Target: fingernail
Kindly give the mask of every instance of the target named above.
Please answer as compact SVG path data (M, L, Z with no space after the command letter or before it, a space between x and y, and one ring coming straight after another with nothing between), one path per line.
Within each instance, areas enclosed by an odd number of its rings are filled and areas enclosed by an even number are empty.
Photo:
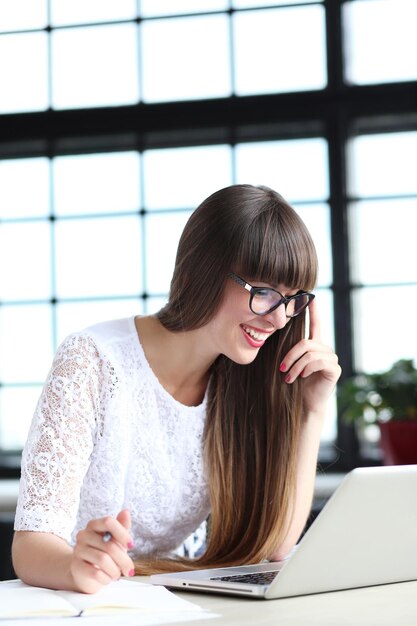
M133 577L135 574L135 570L133 569L132 568L129 572L129 577Z
M128 548L131 549L134 547L134 543L133 541L129 541L127 545Z
M284 372L286 369L286 364L283 362L281 363L279 368L281 372Z
M291 375L289 374L285 377L285 380L288 384L291 380Z

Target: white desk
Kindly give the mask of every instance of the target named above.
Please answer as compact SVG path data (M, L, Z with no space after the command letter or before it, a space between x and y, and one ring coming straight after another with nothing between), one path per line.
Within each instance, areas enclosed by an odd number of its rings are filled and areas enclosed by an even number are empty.
M216 619L187 622L187 626L200 625L211 626L267 626L271 625L278 626L417 626L417 581L404 583L291 598L274 600L260 600L220 596L190 592L180 592L178 595L220 615ZM147 581L144 576L137 579Z

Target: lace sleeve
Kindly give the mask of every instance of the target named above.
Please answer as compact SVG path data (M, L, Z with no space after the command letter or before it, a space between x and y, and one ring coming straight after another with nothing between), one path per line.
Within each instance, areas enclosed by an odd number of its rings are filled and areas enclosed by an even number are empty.
M80 490L100 424L100 390L102 386L102 363L97 349L91 338L85 335L72 335L65 340L58 350L35 412L23 454L19 496L14 529L50 532L69 540L75 522L79 501Z

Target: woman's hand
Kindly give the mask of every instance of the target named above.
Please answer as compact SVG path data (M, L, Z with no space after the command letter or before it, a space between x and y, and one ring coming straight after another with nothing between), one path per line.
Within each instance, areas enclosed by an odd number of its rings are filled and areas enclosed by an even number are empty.
M322 416L325 412L328 400L340 376L341 372L337 356L330 347L326 346L321 342L320 323L316 299L309 304L309 314L310 322L308 339L304 339L297 343L285 356L280 366L280 371L285 372L285 381L290 384L300 377L304 380L303 390L304 408L306 414L314 413Z
M129 531L131 525L130 514L128 510L122 510L116 518L108 517L92 520L87 524L86 528L78 533L70 565L70 571L74 584L74 588L85 593L93 593L113 580L117 580L122 576L134 576L134 563L127 553L128 549L134 547ZM102 537L107 533L111 534L110 540L106 541Z

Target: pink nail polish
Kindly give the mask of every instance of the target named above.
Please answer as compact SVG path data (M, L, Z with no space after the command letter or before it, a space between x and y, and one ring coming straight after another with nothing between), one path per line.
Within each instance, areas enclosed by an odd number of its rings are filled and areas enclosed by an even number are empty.
M133 541L129 541L127 545L128 549L132 549L134 547L134 543Z
M135 570L133 569L132 568L129 572L129 577L133 577L135 574Z
M289 374L285 377L285 381L288 383L290 382L291 378L290 374Z
M286 369L286 365L284 362L280 364L279 370L282 372L284 372Z

